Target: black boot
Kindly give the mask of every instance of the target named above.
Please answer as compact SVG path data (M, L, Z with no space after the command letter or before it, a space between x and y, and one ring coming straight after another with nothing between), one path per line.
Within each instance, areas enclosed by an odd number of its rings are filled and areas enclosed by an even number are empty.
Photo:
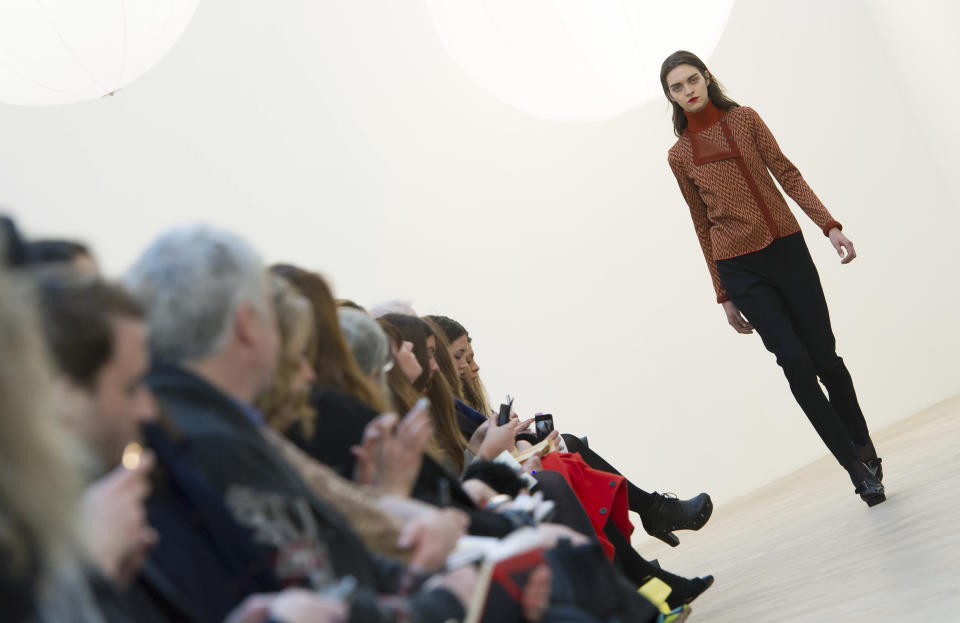
M664 572L656 575L669 586L671 587L671 591L667 598L667 603L671 610L690 603L710 587L714 582L714 577L710 575L688 579Z
M699 530L708 520L712 514L713 506L709 494L703 493L688 500L679 500L674 494L659 494L655 492L651 495L655 499L646 511L640 514L642 525L647 533L663 541L672 547L676 547L679 543L679 539L671 532L674 530Z
M865 445L856 445L855 450L859 459L864 462L878 480L883 481L882 463L882 459L878 457L874 446L871 439Z
M856 492L870 508L886 500L885 491L883 485L871 469L864 463L859 461L855 461L846 467Z

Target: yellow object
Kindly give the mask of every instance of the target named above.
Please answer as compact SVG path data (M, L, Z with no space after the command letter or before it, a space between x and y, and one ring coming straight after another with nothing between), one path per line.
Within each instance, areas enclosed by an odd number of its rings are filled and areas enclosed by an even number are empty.
M672 610L667 604L667 599L672 590L670 586L658 578L652 578L644 584L638 589L638 593L648 600L659 609L662 614L669 614Z
M129 470L134 470L140 465L143 449L139 443L131 442L124 448L122 455L122 464Z

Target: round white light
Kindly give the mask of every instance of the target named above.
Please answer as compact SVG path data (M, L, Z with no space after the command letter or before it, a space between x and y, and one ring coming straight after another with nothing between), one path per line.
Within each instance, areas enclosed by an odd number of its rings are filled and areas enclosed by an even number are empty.
M0 5L0 101L13 104L32 105L64 104L102 97L124 87L156 64L172 47L191 20L199 0L1 0Z
M592 121L610 118L663 94L659 82L659 69L664 57L679 49L687 49L705 59L713 52L728 22L734 0L687 0L680 2L637 0L427 0L433 23L448 53L468 76L504 102L535 115L563 121Z

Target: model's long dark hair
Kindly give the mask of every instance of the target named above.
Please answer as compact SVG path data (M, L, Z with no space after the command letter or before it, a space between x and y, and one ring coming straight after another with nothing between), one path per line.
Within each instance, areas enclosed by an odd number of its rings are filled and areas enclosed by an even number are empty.
M661 65L660 80L664 93L672 107L674 131L678 138L682 135L688 124L687 119L681 106L671 98L666 80L667 74L678 66L686 64L695 67L705 78L709 78L707 89L709 99L718 109L729 110L740 105L726 95L721 84L714 74L709 71L701 59L691 52L680 50L668 56Z

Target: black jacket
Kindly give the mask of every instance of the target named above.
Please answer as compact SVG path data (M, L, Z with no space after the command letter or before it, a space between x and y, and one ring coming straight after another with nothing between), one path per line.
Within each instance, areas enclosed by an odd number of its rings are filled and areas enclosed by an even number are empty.
M189 443L184 449L185 456L223 497L227 507L237 522L244 527L255 545L272 561L274 577L282 584L326 588L351 575L358 587L350 594L351 621L390 622L406 616L413 621L433 622L463 617L463 609L453 596L443 588L417 593L408 599L380 598L380 594L399 595L403 586L416 584L405 568L370 555L339 514L331 507L314 495L293 468L273 448L258 431L247 406L227 396L201 378L180 367L167 364L156 364L146 380L171 419Z
M249 594L274 592L281 588L274 576L271 561L250 540L248 532L236 522L224 504L222 496L210 485L189 460L190 441L184 438L167 422L151 424L144 427L144 439L157 457L157 466L153 475L153 492L147 502L149 522L161 537L158 546L152 549L140 579L155 594L181 607L182 613L171 620L219 623Z

